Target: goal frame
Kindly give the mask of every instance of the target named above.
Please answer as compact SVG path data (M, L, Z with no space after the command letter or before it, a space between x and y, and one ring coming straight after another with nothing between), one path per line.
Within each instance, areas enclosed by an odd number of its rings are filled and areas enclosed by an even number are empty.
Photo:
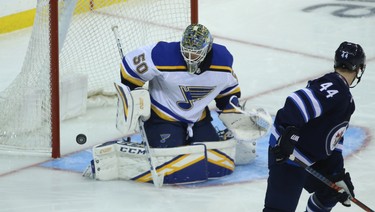
M51 138L52 158L61 158L60 141L60 105L59 82L59 47L58 14L58 0L49 0L50 12L49 20L50 24L49 32L50 42L50 61L51 99ZM198 0L190 0L190 15L192 24L198 23ZM93 0L90 0L90 4L93 5Z

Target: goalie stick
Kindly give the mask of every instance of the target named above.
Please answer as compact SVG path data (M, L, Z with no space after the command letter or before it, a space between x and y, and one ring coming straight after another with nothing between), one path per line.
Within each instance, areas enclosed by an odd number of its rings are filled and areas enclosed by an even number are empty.
M154 185L159 188L163 185L164 177L164 176L162 173L158 174L156 170L156 166L154 164L150 150L149 142L148 141L144 128L144 123L140 117L138 122L139 122L140 129L141 131L142 139L145 144L145 149L148 159L150 166L150 170Z
M158 174L156 170L156 166L154 164L151 153L150 148L146 134L144 129L144 125L143 121L140 116L138 120L140 131L141 131L142 139L145 144L145 149L148 160L150 167L150 171L153 182L156 187L162 187L164 179L164 175L162 173ZM114 34L116 41L119 53L121 60L124 58L124 55L120 38L119 39L118 27L119 26L115 25L111 27L111 28Z
M306 169L305 170L315 177L328 186L333 189L340 193L346 192L344 190L344 189L338 186L320 173L318 172L314 169L307 165L302 161L297 158L293 155L290 155L289 158L292 161L296 163L302 167ZM374 210L373 210L360 201L354 197L350 196L349 199L354 203L365 211L370 212L374 212Z
M118 28L118 26L116 25L112 26L111 28L114 34L116 41L120 57L121 61L124 57L124 55L121 41L119 37Z

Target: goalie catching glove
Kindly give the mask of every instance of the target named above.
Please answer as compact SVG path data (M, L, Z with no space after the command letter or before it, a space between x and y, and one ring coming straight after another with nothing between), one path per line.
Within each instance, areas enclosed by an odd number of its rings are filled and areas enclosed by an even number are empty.
M272 119L270 115L263 108L253 109L246 109L245 104L240 107L238 98L235 96L230 97L230 109L222 111L219 116L220 119L227 128L233 133L234 137L238 140L243 140L247 141L256 139L262 136L267 133L272 123Z

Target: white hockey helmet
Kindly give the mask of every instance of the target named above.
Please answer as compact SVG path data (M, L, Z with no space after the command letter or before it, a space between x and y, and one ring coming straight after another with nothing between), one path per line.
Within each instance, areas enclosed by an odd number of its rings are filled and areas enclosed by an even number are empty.
M207 54L211 50L213 39L208 29L204 26L200 24L190 24L185 30L183 34L182 39L180 43L181 51L183 57L187 65L188 71L189 73L194 74L198 69L199 64L204 60Z

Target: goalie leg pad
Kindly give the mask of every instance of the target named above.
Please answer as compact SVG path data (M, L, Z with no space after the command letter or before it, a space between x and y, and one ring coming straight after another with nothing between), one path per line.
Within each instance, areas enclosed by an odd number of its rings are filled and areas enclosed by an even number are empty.
M116 145L116 141L111 141L98 145L94 146L92 150L93 156L93 161L91 164L91 170L94 172L95 176L94 174L95 179L100 180L113 180L118 179L118 165L117 160Z
M150 168L144 147L142 144L120 141L112 141L94 147L93 153L95 168L95 179L100 180L112 180L116 179L127 180L133 180L139 182L152 182L152 177L150 172ZM208 179L207 170L207 161L204 146L183 146L185 147L165 148L154 148L150 149L154 161L156 166L156 172L164 174L164 180L163 184L180 184L198 182L204 181Z
M255 160L256 156L256 140L244 141L246 140L236 140L235 138L236 142L236 148L235 161L235 165L243 165L248 164ZM226 140L233 139L234 137L232 132L226 128L226 129L218 131L218 135L219 135L221 141Z
M163 184L180 184L200 182L210 179L222 177L231 174L235 168L234 160L236 153L236 142L233 138L229 140L214 142L200 142L190 146L177 147L173 148L154 148L150 149L154 161L156 166L156 172L164 174L164 180ZM111 141L94 147L93 151L95 179L100 180L114 180L118 179L125 180L133 180L139 182L152 182L152 178L144 146L140 144L122 141Z
M255 140L251 141L237 140L236 150L235 163L237 165L243 165L248 164L254 161L256 157L256 142Z
M155 148L150 150L154 152L153 153L157 165L157 172L164 174L164 184L180 184L200 182L208 180L207 167L207 160L204 146L182 146L184 147L166 148Z
M235 166L234 160L236 153L236 142L233 138L229 140L213 142L205 142L193 143L196 144L203 144L206 148L207 153L208 169L208 178L211 179L219 178L230 174L234 172Z

